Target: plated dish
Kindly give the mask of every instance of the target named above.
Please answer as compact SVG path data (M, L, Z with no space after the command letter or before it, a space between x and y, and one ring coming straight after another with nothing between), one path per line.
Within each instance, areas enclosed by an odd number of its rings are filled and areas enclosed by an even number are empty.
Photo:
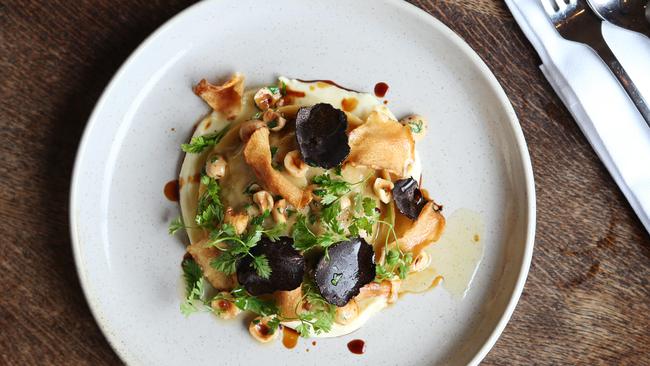
M70 217L75 262L86 298L101 330L124 362L131 365L294 364L333 363L352 366L360 362L378 365L478 364L495 342L511 315L524 283L531 258L535 224L535 203L532 170L521 128L503 90L484 63L459 37L427 13L403 1L359 1L335 0L302 2L279 0L273 2L209 0L197 3L165 24L138 48L110 82L91 116L79 148L71 188ZM168 200L161 191L166 182L177 179L183 158L178 146L189 141L199 117L210 112L210 107L190 90L202 79L229 75L238 70L246 76L248 88L274 84L279 74L310 79L331 78L352 89L371 92L380 80L391 86L382 100L398 118L416 113L428 117L428 131L422 140L417 142L424 185L442 205L446 223L441 239L426 249L433 263L428 268L442 269L439 250L452 247L449 237L471 238L479 231L482 256L469 289L454 286L450 275L438 286L419 294L402 296L353 333L342 336L306 340L299 338L295 347L287 350L280 341L254 347L247 327L252 314L225 321L205 311L186 317L178 309L186 290L179 263L186 251L181 234L167 235L168 224L179 215L178 202ZM465 232L462 218L468 208L483 219L483 224ZM358 339L366 341L364 355L350 354L349 344ZM281 14L286 21L269 21L269 14ZM416 279L427 270L409 275L408 282Z
M190 142L182 145L185 156L179 176L181 219L173 221L169 230L172 234L184 228L190 241L182 266L186 282L186 296L180 307L185 315L206 309L225 319L235 318L243 311L255 314L248 327L252 337L263 343L278 337L278 327L287 327L306 337L329 337L345 335L357 330L376 313L398 299L398 295L413 289L408 287L410 276L428 268L431 260L426 249L440 238L445 226L442 207L419 188L422 182L421 165L415 148L426 132L427 120L418 114L398 119L376 96L346 89L331 81L303 81L281 77L273 85L245 90L244 75L237 73L222 85L212 85L204 79L193 89L213 110L198 125ZM419 278L432 286L443 278L431 271L428 278Z

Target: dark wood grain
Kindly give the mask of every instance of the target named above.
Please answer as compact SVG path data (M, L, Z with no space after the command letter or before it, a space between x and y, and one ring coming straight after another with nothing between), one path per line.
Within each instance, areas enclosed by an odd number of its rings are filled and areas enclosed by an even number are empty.
M55 1L20 0L0 3L0 219L3 224L0 293L0 364L108 365L120 363L92 318L80 288L73 263L68 230L68 187L76 148L85 123L94 104L108 80L132 50L158 26L192 2L188 1L116 0ZM538 209L538 225L534 258L524 293L508 327L485 360L485 365L538 364L597 364L650 365L650 238L575 124L538 69L539 60L500 0L415 0L411 2L435 16L463 37L483 58L504 87L520 119L529 147L535 173Z

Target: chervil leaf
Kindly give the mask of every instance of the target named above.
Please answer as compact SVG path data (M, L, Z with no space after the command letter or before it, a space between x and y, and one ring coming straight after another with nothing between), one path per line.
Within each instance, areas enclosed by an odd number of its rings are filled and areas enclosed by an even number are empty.
M177 217L176 219L172 220L168 228L168 232L170 235L174 235L180 230L185 228L185 226L183 222L181 217Z
M270 212L271 211L267 210L260 215L253 218L250 223L251 226L254 227L263 225L264 221L269 217L270 217Z
M339 214L341 213L341 209L340 202L336 201L330 205L323 208L321 215L321 222L325 224L329 230L337 234L343 234L343 229L341 223L338 219Z
M280 313L274 302L269 300L263 300L257 297L250 295L243 287L239 286L231 291L231 295L233 296L235 305L240 309L244 311L250 311L261 316L270 316Z
M396 249L392 249L387 252L385 260L386 264L390 265L391 266L396 265L398 261L400 258L400 254L398 250Z
M277 330L279 327L281 319L277 316L275 316L270 319L270 320L267 321L267 325L269 328L269 332L270 334L274 334Z
M287 227L286 223L280 223L269 229L264 231L264 233L270 240L274 242L278 240L280 236L285 233Z
M413 260L412 253L409 252L404 254L401 261L400 261L398 269L398 274L400 278L401 279L405 279L409 272L412 261Z
M254 269L259 276L265 279L269 278L272 272L268 259L265 255L261 255L257 256L254 256L251 264Z
M292 237L294 241L293 245L295 249L300 251L309 249L317 244L317 239L315 235L311 231L307 225L306 217L300 213L293 227Z
M267 259L264 255L258 256L253 256L251 251L261 239L262 235L266 235L273 241L278 240L280 235L286 230L286 224L279 224L266 231L262 225L265 218L269 216L269 212L267 210L265 213L252 219L247 231L245 235L239 236L232 225L228 224L223 224L220 229L211 232L209 241L207 242L206 247L215 247L223 252L211 262L211 267L226 274L236 273L237 262L247 255L254 257L251 265L261 277L268 278L271 273L271 268Z
M312 183L320 186L312 192L320 197L320 203L324 205L328 205L332 203L340 197L350 192L352 184L341 180L333 180L327 173L322 175L316 176L312 179Z
M217 257L210 262L210 266L215 269L228 275L232 274L236 272L236 267L238 259L239 261L239 256L233 255L231 252L227 251L222 253Z
M184 259L181 265L183 270L183 276L185 280L186 290L186 296L180 307L182 313L187 316L194 312L199 311L199 306L203 305L201 300L204 290L203 273L199 265L192 259Z
M362 201L362 205L364 213L367 216L375 216L376 214L375 209L376 211L376 201L370 197L364 197Z
M303 312L298 315L298 317L301 323L296 330L304 337L308 337L313 334L317 334L329 332L334 321L336 307L330 304L321 296L316 287L311 280L305 280L302 285L302 289L305 299L310 305L309 311Z
M226 127L221 130L213 133L200 136L193 137L189 144L182 144L181 147L184 152L189 153L201 153L206 147L217 145L226 133L230 127Z
M202 281L203 275L202 271L199 265L192 259L188 258L183 261L181 265L183 270L183 274L186 284L186 294L188 297L193 293L193 289L197 287L198 282Z
M384 266L380 264L376 264L376 276L374 281L377 282L381 282L385 280L393 278L393 273Z
M206 186L206 189L199 198L197 208L197 213L195 217L195 220L198 225L202 227L216 227L223 221L223 205L219 195L221 188L216 180L204 174L201 178L201 183Z

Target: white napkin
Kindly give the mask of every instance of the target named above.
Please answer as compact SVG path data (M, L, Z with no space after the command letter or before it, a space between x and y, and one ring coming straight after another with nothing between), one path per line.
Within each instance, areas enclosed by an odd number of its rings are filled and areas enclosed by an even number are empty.
M622 191L648 232L650 233L650 129L615 77L593 50L582 44L565 40L558 33L545 13L540 1L553 0L505 0L515 19L542 59L541 70L570 112L596 152ZM650 102L650 38L603 22L602 30L606 41L646 100Z

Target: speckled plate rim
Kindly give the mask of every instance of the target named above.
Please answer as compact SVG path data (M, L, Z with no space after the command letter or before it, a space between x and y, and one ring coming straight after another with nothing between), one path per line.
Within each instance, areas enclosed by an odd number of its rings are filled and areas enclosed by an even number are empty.
M524 250L517 279L508 303L490 335L467 365L478 365L492 348L505 328L513 313L524 287L532 260L536 222L536 203L533 170L526 142L516 114L505 92L491 71L484 62L464 40L440 21L414 5L401 0L386 0L403 11L428 23L455 44L483 75L488 83L499 99L500 107L507 113L509 126L512 130L521 161L524 178L526 199L525 236ZM141 43L122 65L113 77L99 99L87 123L77 151L72 177L70 191L69 214L73 253L76 267L81 286L94 318L111 346L123 361L129 364L137 364L137 357L130 352L129 347L116 339L110 324L98 316L98 305L90 290L90 284L84 273L81 257L82 245L77 230L79 220L75 214L78 203L77 186L80 179L80 166L91 145L90 133L98 122L98 114L122 78L129 70L131 64L153 43L185 18L189 17L211 3L225 0L202 1L187 8L167 21Z

